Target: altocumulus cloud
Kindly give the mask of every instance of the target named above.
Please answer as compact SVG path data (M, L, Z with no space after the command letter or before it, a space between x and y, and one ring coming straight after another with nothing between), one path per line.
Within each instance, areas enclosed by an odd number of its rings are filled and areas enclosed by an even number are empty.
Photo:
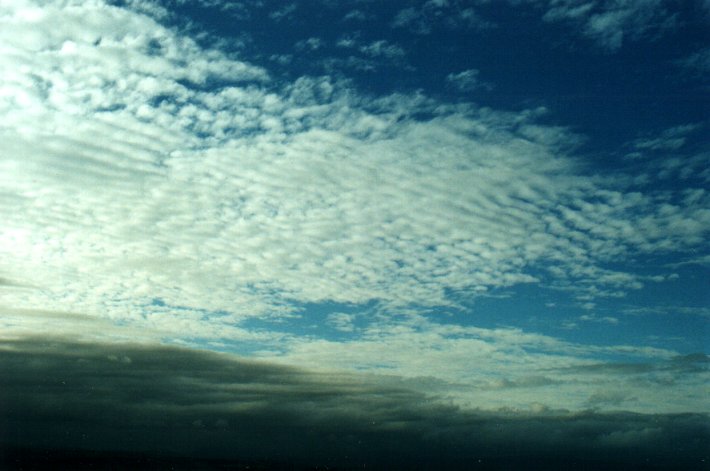
M509 469L516 466L526 469L699 469L707 458L708 425L706 416L693 414L655 415L555 411L543 408L529 413L506 411L465 411L382 378L310 373L301 369L239 359L216 353L145 344L76 342L60 336L1 341L0 370L4 383L0 392L1 444L4 469L47 469L66 464L81 470L123 463L137 469L175 466L179 469L222 469L233 458L247 466L303 468L316 465L340 469Z
M301 366L374 369L394 368L407 376L438 375L451 385L462 379L485 390L542 391L551 384L572 388L578 379L551 377L549 382L515 378L548 377L544 369L585 364L593 355L631 354L652 362L674 357L667 349L577 345L513 328L485 328L441 325L422 315L436 308L459 309L461 299L472 299L500 289L532 284L572 294L583 305L637 291L652 278L626 268L624 262L667 253L691 253L701 247L710 227L710 194L700 188L639 191L633 176L593 172L574 154L583 139L564 127L545 125L545 108L507 112L438 100L419 92L369 96L339 76L276 78L218 41L210 48L204 37L168 24L171 14L151 2L130 2L122 6L96 1L86 3L17 1L4 6L0 27L2 78L0 109L6 117L0 129L4 158L0 160L0 256L0 287L8 315L0 320L4 333L22 335L46 331L44 309L83 313L69 318L77 337L122 337L116 326L153 340L249 344L265 356L273 355ZM249 322L298 318L303 305L328 302L377 307L360 313L357 326L331 317L354 341L341 343L269 329L251 329ZM680 390L632 394L645 409L695 408L701 400ZM346 46L372 58L395 60L412 55L395 41L361 39ZM665 141L634 140L638 154L682 148L693 125L663 134ZM671 178L702 166L707 156L699 152L693 160L669 160L649 178ZM584 394L570 388L564 407L580 406L592 395L583 379ZM620 18L631 18L640 2L618 9ZM273 18L284 19L299 12L295 2ZM572 16L571 4L559 3L561 19ZM461 359L479 359L478 377ZM425 10L442 11L448 2L432 2ZM652 19L663 9L655 3L647 7ZM588 23L594 15L585 9L577 16ZM698 375L680 378L695 388ZM421 349L432 351L422 362Z
M589 296L616 295L643 285L636 274L613 271L605 266L630 254L687 248L697 243L708 227L707 194L687 206L659 205L668 195L629 194L611 177L586 175L565 153L577 140L568 132L535 124L542 110L512 114L465 106L450 106L419 96L362 97L335 79L304 77L289 85L272 83L266 72L217 50L209 50L138 12L94 2L86 5L17 3L3 18L3 65L7 69L2 106L9 117L2 130L5 153L14 158L2 160L3 274L38 287L39 291L7 290L7 304L33 308L58 307L130 319L158 298L169 306L181 306L185 322L204 316L204 310L229 312L221 321L284 311L286 301L363 303L374 299L393 307L405 304L449 305L446 292L474 293L534 281L584 291Z
M708 358L702 354L678 355L671 341L644 344L616 333L632 324L631 315L672 313L680 319L707 315L703 307L662 305L632 298L649 284L691 280L707 262L710 209L708 153L697 141L708 123L687 122L629 137L618 167L595 166L580 156L586 137L550 123L550 110L535 106L502 111L468 103L452 103L421 90L369 95L344 75L353 71L414 70L418 55L407 35L423 38L449 31L484 33L495 27L461 2L429 1L393 8L385 28L373 35L309 31L289 52L326 65L330 75L278 74L247 54L250 36L216 38L179 14L153 2L35 1L2 2L0 18L0 143L0 337L0 435L5 463L25 466L35 453L49 466L62 458L53 449L178 456L212 460L235 458L345 467L498 469L697 468L706 460ZM573 23L610 53L676 26L665 13L671 2L529 2L547 22ZM596 346L570 330L565 340L512 325L521 318L487 320L476 303L530 288L557 293L554 320L601 331L605 342ZM471 63L438 72L437 84L464 92L501 89L488 68ZM310 3L293 1L263 16L274 24L296 23ZM160 346L161 342L251 353L259 362L198 350ZM248 5L232 3L220 13L249 18ZM703 70L703 51L675 63ZM298 63L298 57L279 51L282 64ZM194 8L221 8L219 2L203 1ZM376 18L372 8L358 2L368 20Z

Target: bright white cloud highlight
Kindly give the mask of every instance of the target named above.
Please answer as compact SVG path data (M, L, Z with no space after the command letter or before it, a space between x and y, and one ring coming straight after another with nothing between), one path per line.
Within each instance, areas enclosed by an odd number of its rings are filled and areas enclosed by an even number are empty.
M577 139L566 130L537 123L544 109L512 113L441 103L420 95L367 98L335 79L304 77L287 85L271 83L267 72L223 51L204 49L188 36L138 11L95 2L17 2L3 6L0 30L0 112L6 117L0 128L3 156L0 162L0 269L3 306L78 312L179 339L246 340L289 347L283 358L308 363L323 355L378 369L374 358L387 358L397 371L410 375L426 366L417 362L417 346L439 349L427 359L427 368L450 381L463 375L453 358L488 355L521 375L528 363L507 363L526 350L517 343L553 342L506 330L455 331L426 323L425 333L405 324L419 319L417 309L455 307L460 297L474 298L495 289L530 283L573 292L581 304L639 289L646 278L618 267L619 263L634 255L693 249L706 238L710 222L707 192L694 192L680 202L674 192L643 193L626 189L627 178L589 174L570 154ZM330 302L358 304L376 301L386 321L371 322L359 344L339 345L317 340L310 342L274 332L256 334L242 327L246 319L278 319L296 315L299 304ZM378 41L357 46L362 54L393 59L404 54L395 44ZM341 332L354 332L353 318L338 313L327 320ZM25 332L20 314L4 325ZM493 370L488 370L488 390L496 389ZM295 7L288 6L273 18L286 18Z
M519 283L559 283L597 295L638 287L636 275L604 269L604 263L629 252L679 248L694 244L708 226L703 201L683 207L609 187L604 179L584 177L564 154L565 132L534 125L534 113L515 115L475 109L453 110L423 99L395 96L379 101L363 101L330 79L302 79L283 91L268 91L266 72L217 51L207 51L144 15L95 2L80 6L52 4L40 9L17 3L2 19L3 67L13 72L3 77L3 109L8 118L1 130L7 156L3 161L3 270L12 278L33 281L38 293L10 291L8 301L29 307L50 304L121 317L144 311L152 298L162 298L170 306L231 312L236 318L282 312L284 301L361 303L376 299L390 306L450 304L446 290L474 293ZM431 113L433 118L421 122L406 117L411 110Z

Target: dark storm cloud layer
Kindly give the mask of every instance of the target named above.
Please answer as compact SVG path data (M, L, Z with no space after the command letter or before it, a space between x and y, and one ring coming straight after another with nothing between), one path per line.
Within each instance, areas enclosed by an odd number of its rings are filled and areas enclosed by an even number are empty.
M225 355L184 349L131 344L111 345L36 338L4 341L0 344L0 438L6 466L12 466L17 449L50 450L54 452L25 451L24 458L44 456L50 461L67 452L85 465L116 452L184 456L194 459L269 459L271 463L375 468L470 469L578 469L586 466L596 469L699 469L705 466L709 419L702 414L646 415L625 413L559 412L544 410L537 413L462 411L438 399L424 396L395 384L354 376L319 374L272 364L239 360Z

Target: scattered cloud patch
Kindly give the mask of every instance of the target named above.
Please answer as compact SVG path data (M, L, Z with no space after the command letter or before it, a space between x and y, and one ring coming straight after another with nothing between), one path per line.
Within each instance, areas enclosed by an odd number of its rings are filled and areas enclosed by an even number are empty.
M368 18L367 14L360 10L357 9L349 11L344 17L343 20L346 21L364 21Z
M405 53L402 48L394 44L392 44L384 40L379 40L360 47L359 50L364 54L371 57L382 57L388 59L399 59L404 57Z
M285 5L279 9L275 10L268 15L273 21L279 22L291 19L298 8L298 3L294 2Z
M324 46L323 40L319 38L312 37L307 39L299 41L295 44L296 50L304 51L302 50L316 51Z
M356 37L352 36L346 36L337 41L337 46L341 48L357 50L364 55L372 58L401 59L406 55L405 51L399 46L391 43L385 40L378 40L367 43L364 43Z
M623 311L625 314L636 315L656 314L665 315L672 315L677 314L697 316L706 317L710 317L710 308L705 307L681 306L675 305L677 306L664 306L628 308Z
M668 266L672 268L676 268L684 266L691 265L710 266L710 255L703 255L705 256L693 257L685 261L669 264Z
M612 325L617 325L619 322L618 318L607 316L600 317L595 315L583 315L579 317L579 320L587 322L591 322L604 323ZM594 306L588 307L583 306L583 308L590 310L594 308Z
M695 73L699 73L700 74L710 72L710 48L705 48L693 53L677 62L677 64Z
M416 32L422 34L428 34L431 30L430 26L421 19L421 15L414 7L408 7L398 12L393 21L393 27L411 27Z
M492 23L480 17L474 8L463 6L457 1L450 2L446 1L427 0L416 5L399 10L392 20L392 28L404 28L417 35L430 35L436 28L482 30L492 27Z
M552 1L544 2L546 10L543 19L552 22L562 21L580 25L584 34L600 46L610 51L615 51L621 48L625 41L635 41L643 37L649 37L674 27L677 21L676 16L667 9L668 2L663 0L635 0L620 2L601 0L583 1L573 0ZM536 0L532 0L532 3L540 3Z
M657 151L672 151L677 150L684 146L688 135L702 128L701 124L685 124L687 125L676 126L662 131L658 137L640 139L635 142L636 149L645 149Z
M354 321L356 317L354 314L342 313L333 313L328 315L326 322L330 325L337 330L344 332L351 332L355 331Z
M447 75L446 82L460 91L464 92L468 92L481 89L490 91L493 87L491 84L480 80L479 77L480 72L476 69L470 69Z

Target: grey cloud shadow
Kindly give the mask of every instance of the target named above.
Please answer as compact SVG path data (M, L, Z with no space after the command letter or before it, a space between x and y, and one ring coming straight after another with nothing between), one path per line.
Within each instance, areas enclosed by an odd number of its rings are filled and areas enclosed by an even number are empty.
M0 277L0 286L16 286L16 283L6 278Z
M528 413L497 411L464 410L391 381L355 375L318 373L210 352L154 345L84 343L58 338L29 338L0 341L0 464L10 469L28 456L74 453L89 461L121 453L174 457L179 460L206 460L220 470L216 460L242 460L268 460L274 468L308 469L317 466L339 469L633 469L698 469L707 458L708 418L703 414L648 415L627 413L561 412ZM51 469L51 458L46 467L30 469Z
M6 287L7 288L35 288L34 286L23 283L6 277L0 276L0 288Z

